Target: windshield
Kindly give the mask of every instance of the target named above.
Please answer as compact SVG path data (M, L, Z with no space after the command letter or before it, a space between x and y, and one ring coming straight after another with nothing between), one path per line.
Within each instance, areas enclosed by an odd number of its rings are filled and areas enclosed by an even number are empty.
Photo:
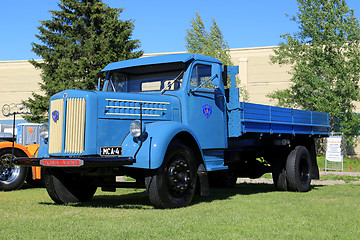
M137 71L126 71L126 69L112 70L108 75L105 87L105 91L118 92L139 92L160 91L167 87L166 90L168 91L172 91L180 89L182 85L184 74L184 69L180 69L168 71L160 72L145 72L140 69ZM175 82L172 81L177 78Z

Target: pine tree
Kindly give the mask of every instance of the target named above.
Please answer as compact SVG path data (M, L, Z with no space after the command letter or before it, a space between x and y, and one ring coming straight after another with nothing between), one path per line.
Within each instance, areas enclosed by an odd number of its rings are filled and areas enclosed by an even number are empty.
M141 51L136 51L140 44L139 40L132 40L131 37L134 27L134 22L130 20L125 21L119 20L120 15L124 9L111 8L99 0L60 0L59 7L60 11L50 11L52 14L52 20L41 21L41 26L38 27L40 34L35 36L40 40L41 44L36 43L32 43L32 50L38 55L42 57L43 61L30 60L30 63L36 68L41 69L42 84L40 82L40 87L44 95L33 93L31 97L23 103L32 110L32 115L24 116L25 119L32 122L43 122L47 120L49 100L52 95L60 91L74 88L91 90L95 89L98 79L102 75L100 71L110 62L118 61L140 57L144 53Z
M339 131L343 132L349 145L354 144L354 136L358 134L360 127L360 120L359 115L355 113L355 102L360 100L359 84L360 68L360 47L359 43L360 35L359 21L355 17L352 9L349 9L344 0L297 0L299 8L299 13L290 19L299 25L299 32L292 35L287 33L281 36L285 40L276 51L272 59L272 63L291 64L291 84L288 89L276 91L268 96L279 101L279 106L296 107L329 113L333 131Z

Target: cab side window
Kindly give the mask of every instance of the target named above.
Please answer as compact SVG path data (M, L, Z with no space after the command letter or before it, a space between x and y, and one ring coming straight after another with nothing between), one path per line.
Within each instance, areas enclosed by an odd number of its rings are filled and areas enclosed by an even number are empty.
M192 71L191 78L190 82L192 87L197 87L206 81L210 78L211 78L211 67L210 65L206 65L198 64L196 65L195 65ZM216 87L214 85L213 87L211 80L210 80L200 87L202 88L213 89Z

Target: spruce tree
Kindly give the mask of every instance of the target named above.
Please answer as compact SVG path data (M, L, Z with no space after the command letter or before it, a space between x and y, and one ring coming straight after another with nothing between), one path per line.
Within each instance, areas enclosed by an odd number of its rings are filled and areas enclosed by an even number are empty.
M140 41L131 39L132 34L134 27L134 22L131 20L124 21L119 19L123 9L110 8L100 0L60 0L59 6L60 10L56 11L50 11L53 17L49 20L41 21L41 25L38 29L40 33L36 36L41 43L32 43L32 49L38 56L42 57L42 61L30 60L30 63L36 68L41 70L42 81L39 86L45 95L33 93L31 97L23 103L32 110L32 115L24 116L25 119L32 122L42 122L47 121L49 102L50 97L57 92L68 89L81 89L94 90L97 83L98 78L102 76L101 69L111 62L141 57L143 52L138 50Z
M356 111L354 103L360 100L359 82L360 70L360 47L359 43L360 37L360 29L358 19L355 18L353 10L348 8L345 0L298 0L299 13L290 19L299 25L299 32L292 34L287 33L281 36L285 40L275 52L271 62L291 65L291 83L288 89L276 91L269 95L272 99L277 99L280 106L293 107L329 113L332 130L344 132L348 145L354 145L354 137L358 134L360 127L360 119Z

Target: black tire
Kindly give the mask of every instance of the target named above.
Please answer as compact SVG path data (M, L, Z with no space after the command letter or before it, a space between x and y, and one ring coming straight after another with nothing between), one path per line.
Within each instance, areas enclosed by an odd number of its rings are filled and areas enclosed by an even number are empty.
M291 151L287 159L286 166L286 176L288 188L291 191L306 192L310 190L311 178L311 160L310 155L307 149L303 146L298 146L293 150Z
M145 182L146 188L151 202L154 207L163 209L170 208L176 208L188 206L192 200L196 190L196 182L197 182L195 158L191 149L179 141L173 141L170 145L167 150L163 164L156 172L146 177Z
M44 168L44 183L48 193L51 198L55 203L60 204L75 203L89 201L94 195L96 191L97 187L93 184L92 185L91 179L79 175L67 173L64 170L60 169Z
M27 176L28 169L27 167L14 165L11 160L12 156L12 150L10 149L4 149L0 150L0 191L10 191L19 189L23 184ZM14 154L14 157L18 157L15 155L17 155L21 156L18 154Z

